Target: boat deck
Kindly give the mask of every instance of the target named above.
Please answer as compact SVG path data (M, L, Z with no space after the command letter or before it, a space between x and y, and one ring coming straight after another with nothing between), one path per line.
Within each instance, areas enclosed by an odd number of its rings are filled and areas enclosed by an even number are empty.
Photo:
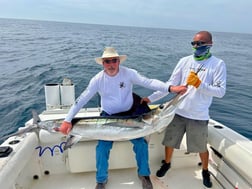
M178 189L193 188L198 189L205 188L202 183L201 172L201 167L197 165L199 161L197 154L189 154L184 157L175 159L172 165L172 167L164 177L159 180L155 175L156 170L159 169L160 165L155 165L151 164L151 169L152 173L151 178L153 185L153 189ZM46 175L42 178L34 181L31 189L44 189L44 187L49 188L72 189L94 189L96 184L95 176L95 172L89 172L87 173L74 173L64 174ZM110 170L109 173L109 178L108 182L106 186L107 189L130 189L142 189L141 182L138 178L136 168L128 168L130 169ZM211 177L213 184L213 189L221 189L222 187Z

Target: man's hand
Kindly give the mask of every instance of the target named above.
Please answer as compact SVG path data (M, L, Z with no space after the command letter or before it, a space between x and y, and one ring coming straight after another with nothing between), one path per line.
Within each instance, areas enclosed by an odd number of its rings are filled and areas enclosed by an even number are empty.
M66 135L70 132L72 128L72 124L69 122L63 121L63 122L59 128L55 128L55 131L59 131Z
M170 92L174 93L178 93L182 95L183 94L187 91L187 86L181 85L179 86L170 86Z
M147 97L145 97L141 99L140 103L143 104L145 102L147 104L151 102Z
M191 71L187 79L187 85L191 85L197 88L200 86L201 82L201 80L200 80L195 72Z

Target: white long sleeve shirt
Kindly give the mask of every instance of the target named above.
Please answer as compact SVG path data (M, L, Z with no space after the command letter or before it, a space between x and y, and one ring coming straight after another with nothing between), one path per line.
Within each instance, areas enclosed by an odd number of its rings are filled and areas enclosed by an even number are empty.
M106 74L103 70L101 71L91 79L88 86L82 93L76 101L69 111L67 116L64 120L70 122L73 118L84 105L98 92L101 97L101 109L109 114L113 114L126 111L130 109L133 103L132 90L134 84L142 86L149 89L167 92L169 87L166 83L160 81L155 79L149 79L139 74L135 69L131 69L120 65L118 74L112 77Z
M181 58L174 70L170 78L167 82L168 86L175 85L173 86L182 85L186 85L187 78L191 70L192 71L197 72L199 68L199 72L197 74L201 82L200 87L196 88L192 86L188 86L188 94L178 107L176 110L176 114L180 115L187 118L197 120L209 120L209 108L212 102L212 98L216 97L220 98L224 96L226 89L226 66L223 60L219 59L212 55L209 59L201 61L196 61L192 55ZM150 101L153 102L167 95L169 93L160 92L158 91L149 96Z

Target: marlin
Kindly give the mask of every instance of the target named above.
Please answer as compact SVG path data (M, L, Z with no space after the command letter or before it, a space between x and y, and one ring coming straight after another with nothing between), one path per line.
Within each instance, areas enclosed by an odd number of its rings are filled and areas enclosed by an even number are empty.
M67 136L66 143L64 147L64 151L69 148L78 142L82 139L102 140L117 141L122 141L147 136L155 132L161 132L172 120L175 114L175 110L177 105L184 99L186 95L181 97L176 96L171 100L163 104L154 106L150 112L141 115L133 116L101 116L79 117L72 120L73 127L71 131ZM25 127L21 127L17 132L3 137L0 140L4 140L10 137L19 135L23 135L29 132L38 132L42 129L48 131L50 135L50 133L55 133L57 129L62 123L63 119L50 120L42 121L41 120L35 110L32 111L33 118L33 122Z
M82 117L74 118L72 121L73 126L80 125L98 125L103 126L107 125L117 127L126 127L139 128L143 127L140 116L92 116L88 117ZM19 127L18 131L14 133L1 137L0 140L4 140L10 137L23 135L30 132L39 132L40 129L43 129L51 133L55 133L56 128L58 128L61 124L63 120L64 119L58 119L42 121L35 110L32 110L32 115L33 119L32 124L28 124L27 126L23 127ZM143 116L147 116L147 114L145 115L140 115Z
M98 120L91 120L91 123L87 120L83 119L80 120L79 124L73 125L72 131L68 134L64 150L69 148L78 142L82 139L104 140L113 141L121 141L128 140L136 138L149 136L153 133L157 132L161 132L167 127L174 117L176 108L188 94L184 94L186 95L180 96L176 95L173 99L161 105L152 108L152 111L139 117L125 121L122 124L122 119L116 120L110 122L107 120L100 120L96 122Z

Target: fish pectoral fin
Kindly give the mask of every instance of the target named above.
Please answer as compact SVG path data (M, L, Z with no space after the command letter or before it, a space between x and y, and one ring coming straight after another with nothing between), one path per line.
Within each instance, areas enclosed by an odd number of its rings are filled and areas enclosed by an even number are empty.
M64 147L63 148L64 150L68 150L66 149L70 148L81 140L82 136L78 135L72 135L72 134L68 136Z

